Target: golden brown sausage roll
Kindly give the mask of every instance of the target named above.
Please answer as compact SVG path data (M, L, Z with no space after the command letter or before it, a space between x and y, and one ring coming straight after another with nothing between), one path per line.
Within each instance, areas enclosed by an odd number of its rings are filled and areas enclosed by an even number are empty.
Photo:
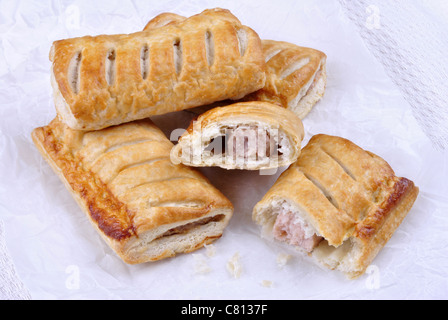
M361 276L378 253L390 238L411 208L420 190L409 179L397 177L386 161L371 152L362 149L350 141L339 137L324 135L317 135L312 137L296 162L285 171L253 210L253 221L262 226L263 234L278 241L286 243L309 254L326 267L342 271L350 278Z
M183 163L190 166L217 166L227 169L243 169L254 170L275 168L291 164L298 158L304 133L302 122L294 113L282 107L270 103L252 101L254 102L241 102L226 106L214 108L200 115L197 119L193 120L186 132L181 136L171 153L171 158L174 163Z
M212 9L193 16L181 22L131 34L88 36L57 41L54 42L50 52L50 59L52 63L52 83L56 108L62 121L73 129L86 130L96 130L134 120L194 107L227 99L239 99L248 94L263 87L265 80L265 66L261 42L257 34L250 28L242 25L238 19L227 10L221 9Z
M266 64L266 83L263 88L247 96L244 100L250 100L265 101L278 104L289 109L295 113L303 120L313 107L324 95L326 84L326 56L323 52L311 48L301 47L291 43L279 41L267 40L262 41Z
M313 107L324 95L326 84L326 55L322 52L315 49L298 46L288 42L269 40L262 40L263 49L266 65L266 81L265 86L261 89L244 97L243 100L248 101L265 101L278 104L293 111L303 120ZM149 30L167 24L176 24L186 19L185 17L172 13L163 13L150 20L143 30ZM194 110L200 112L204 108Z
M126 263L133 264L157 260L173 256L180 253L193 251L219 238L233 213L233 207L229 200L208 182L205 177L193 169L180 165L172 164L169 157L172 144L160 130L149 120L142 120L111 127L97 131L82 131L72 130L56 118L49 125L35 129L32 134L33 140L41 154L59 176L78 203L92 224L109 245Z

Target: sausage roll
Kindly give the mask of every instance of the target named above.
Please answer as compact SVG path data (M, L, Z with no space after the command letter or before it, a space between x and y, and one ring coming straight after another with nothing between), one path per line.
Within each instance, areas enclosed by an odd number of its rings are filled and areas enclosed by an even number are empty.
M278 104L289 109L295 113L302 119L310 112L312 108L324 95L326 84L326 56L323 52L311 48L301 47L291 43L279 41L267 40L262 41L266 65L266 82L263 88L245 97L245 100L250 100L265 101Z
M32 133L33 140L41 154L59 176L85 213L92 224L109 245L126 263L134 264L157 260L173 256L179 253L190 252L212 242L221 236L233 213L233 207L227 198L211 185L205 177L193 169L180 165L172 164L169 157L172 144L160 130L149 120L141 120L107 128L97 131L86 131L72 130L56 118L47 126L36 128Z
M304 134L302 122L294 113L282 107L266 102L240 102L231 105L213 108L200 115L197 119L192 121L185 133L181 136L171 153L171 160L175 163L183 163L190 166L217 166L227 169L243 169L254 170L275 168L291 164L298 158Z
M317 135L312 137L296 162L283 172L274 185L253 209L253 220L262 227L262 234L278 241L286 243L307 253L324 266L344 272L348 278L355 278L363 274L374 258L390 238L411 208L420 190L408 179L397 176L385 160L345 139L339 137L324 135Z
M281 41L267 40L262 40L263 52L266 64L266 82L263 88L252 93L242 99L246 101L265 101L278 104L293 111L303 120L313 107L324 95L326 84L326 56L323 52L311 48L301 47L291 43ZM162 13L149 21L144 30L149 30L167 24L176 24L186 19L185 17L172 13ZM203 109L197 109L194 111L200 111Z
M250 28L242 25L238 19L227 10L221 9L210 9L186 19L181 22L131 34L88 36L57 41L54 42L50 52L50 59L52 63L52 83L56 108L59 115L63 122L73 129L82 130L98 130L109 126L144 118L149 116L168 113L228 99L239 99L250 93L263 87L265 80L265 65L261 42L257 34Z

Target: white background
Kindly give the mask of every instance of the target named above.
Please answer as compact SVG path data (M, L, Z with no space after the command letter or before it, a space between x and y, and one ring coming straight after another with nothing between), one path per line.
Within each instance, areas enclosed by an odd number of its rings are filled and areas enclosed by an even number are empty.
M440 47L444 44L448 8L441 2L433 1L374 1L351 4L347 1L198 1L6 1L0 1L0 263L0 298L69 299L432 299L448 299L448 241L445 234L448 227L447 146L446 87L440 79L446 79L447 65ZM260 238L258 227L251 222L251 209L274 182L280 172L268 176L246 171L228 171L215 168L201 169L234 204L235 213L222 238L214 243L216 254L209 258L205 249L158 262L132 266L123 264L95 232L68 192L31 143L30 133L35 127L45 125L55 117L50 80L48 53L53 40L77 36L136 32L143 28L147 21L159 13L169 11L188 16L217 6L229 9L246 25L250 26L264 39L282 40L318 49L327 54L328 83L325 95L304 121L306 134L304 145L313 134L324 133L342 136L383 157L399 175L413 180L420 188L420 194L412 210L373 263L367 274L356 280L348 280L337 271L322 270L306 257L296 255L281 269L275 260L279 252L286 252L286 248ZM172 129L187 126L190 114L182 112L154 119L168 135ZM226 271L226 263L238 251L243 271L236 280ZM195 270L197 261L203 259L211 271L200 275ZM419 42L417 55L413 47L421 38L428 42ZM262 286L264 279L273 282L270 287Z

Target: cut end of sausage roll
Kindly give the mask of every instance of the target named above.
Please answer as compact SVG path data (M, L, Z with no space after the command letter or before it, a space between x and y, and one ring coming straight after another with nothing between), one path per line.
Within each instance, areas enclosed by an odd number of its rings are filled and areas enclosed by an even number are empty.
M413 205L419 191L412 181L405 178L397 177L391 167L381 158L343 138L325 135L317 135L312 137L296 162L285 171L253 210L253 220L262 227L262 235L303 251L314 258L321 265L344 272L348 278L356 278L363 274L378 253L391 237Z
M279 106L265 102L241 102L226 106L215 108L204 113L191 123L188 129L179 139L171 153L171 160L175 163L181 163L191 166L217 166L227 169L242 169L253 170L275 168L288 165L294 162L300 154L300 147L304 134L302 122L295 114Z
M171 257L179 253L191 252L220 238L233 213L233 207L229 200L213 186L203 175L191 168L171 163L169 156L172 144L161 131L149 120L141 120L97 131L78 131L70 129L57 118L48 125L35 129L32 133L33 141L44 158L58 175L95 228L112 249L127 263L134 264Z
M227 99L237 100L263 87L265 80L265 65L261 41L255 31L244 25L227 9L209 9L185 19L174 14L161 16L150 22L147 30L130 34L88 36L55 41L50 51L50 60L52 64L52 83L56 108L61 120L74 130L98 130L106 127L153 116L196 107Z
M244 100L249 100L266 101L278 104L289 109L295 113L303 120L313 107L324 95L326 84L326 56L323 52L311 48L301 47L291 43L280 41L266 40L262 40L263 49L266 63L266 83L263 88L247 96Z

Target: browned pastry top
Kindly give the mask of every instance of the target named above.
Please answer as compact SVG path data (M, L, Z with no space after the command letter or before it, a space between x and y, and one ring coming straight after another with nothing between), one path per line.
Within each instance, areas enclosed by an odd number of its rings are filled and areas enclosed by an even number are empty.
M323 134L319 134L312 137L309 142L303 149L297 161L279 177L275 185L260 202L265 203L277 197L293 198L312 218L321 235L332 245L338 246L347 238L353 236L363 241L370 241L379 231L391 212L412 192L416 195L410 198L413 202L418 191L413 182L403 177L397 177L392 169L384 159L372 153L361 148L347 139Z
M73 129L94 130L154 115L167 113L206 104L225 99L237 99L264 86L265 79L264 60L261 41L253 30L241 24L239 20L226 9L210 9L186 19L181 22L130 34L88 36L55 41L50 52L50 59L52 63L56 105L62 120Z
M296 97L303 88L312 81L316 74L325 64L326 56L323 52L312 48L303 47L290 43L282 41L266 40L262 40L263 49L266 61L266 82L264 87L253 94L251 94L251 98L263 101L267 101L278 104L285 107L289 107L290 102Z
M143 120L91 132L72 130L55 118L48 126L34 129L33 138L51 161L52 166L61 173L66 183L76 196L80 197L91 217L98 225L105 235L116 240L122 240L165 224L202 217L215 208L231 206L231 203L198 172L182 165L175 165L170 162L169 155L172 144L150 120Z

